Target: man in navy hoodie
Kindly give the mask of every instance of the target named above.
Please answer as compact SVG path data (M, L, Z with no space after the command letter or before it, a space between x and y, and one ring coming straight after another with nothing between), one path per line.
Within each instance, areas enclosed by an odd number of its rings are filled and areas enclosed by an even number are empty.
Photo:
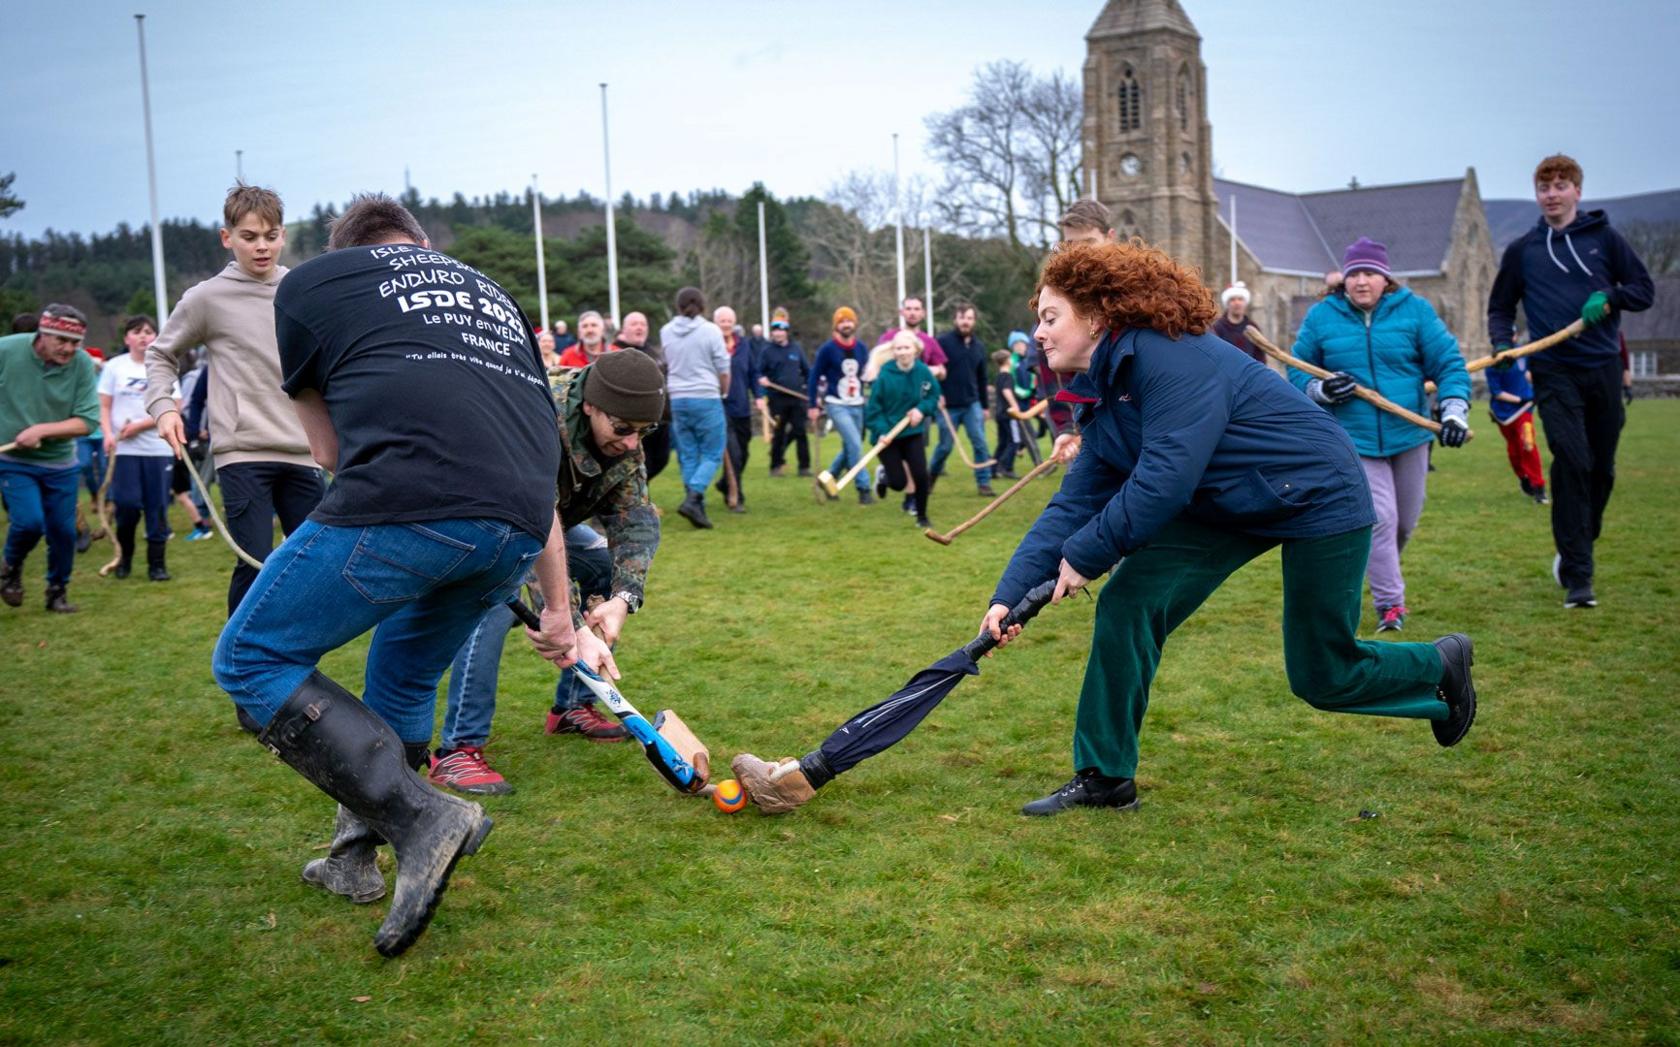
M1506 248L1488 302L1488 330L1496 350L1513 346L1515 310L1521 304L1533 340L1566 327L1578 317L1587 325L1582 334L1529 358L1536 403L1553 459L1551 469L1552 524L1555 547L1553 577L1567 592L1565 608L1595 608L1593 548L1614 483L1614 457L1624 418L1618 341L1620 312L1642 312L1654 302L1654 285L1645 267L1626 240L1612 229L1603 210L1578 212L1583 171L1575 160L1560 154L1542 160L1533 177L1542 220Z

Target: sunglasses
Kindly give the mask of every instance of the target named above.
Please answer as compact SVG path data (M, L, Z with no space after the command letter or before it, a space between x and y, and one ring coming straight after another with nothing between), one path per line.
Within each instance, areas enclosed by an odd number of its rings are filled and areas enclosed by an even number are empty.
M634 436L643 437L659 429L660 423L652 423L642 426L635 426L617 419L609 418L612 433L615 437L624 438Z

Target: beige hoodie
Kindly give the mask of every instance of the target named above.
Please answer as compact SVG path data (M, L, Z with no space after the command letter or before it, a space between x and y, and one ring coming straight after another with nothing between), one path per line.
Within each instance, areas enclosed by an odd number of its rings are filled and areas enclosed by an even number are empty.
M303 428L289 397L283 392L273 309L275 291L288 269L277 265L270 281L253 278L231 260L221 272L185 292L147 355L147 410L155 418L177 407L169 392L177 379L183 354L200 344L207 346L210 367L208 401L212 451L216 467L245 462L279 462L316 469Z

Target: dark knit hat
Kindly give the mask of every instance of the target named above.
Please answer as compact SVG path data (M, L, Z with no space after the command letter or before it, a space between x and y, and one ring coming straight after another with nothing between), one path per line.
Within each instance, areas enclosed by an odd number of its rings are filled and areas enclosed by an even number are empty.
M1377 272L1386 277L1390 276L1389 260L1386 245L1366 237L1362 237L1346 248L1342 268L1343 275L1348 276L1357 271L1366 270Z
M648 355L637 349L627 349L605 354L583 370L582 396L585 402L622 421L633 423L649 423L658 421L662 416L665 402L664 379L659 367Z

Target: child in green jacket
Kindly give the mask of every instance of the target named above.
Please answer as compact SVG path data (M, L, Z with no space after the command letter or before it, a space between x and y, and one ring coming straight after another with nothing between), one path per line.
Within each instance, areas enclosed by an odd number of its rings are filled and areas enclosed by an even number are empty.
M917 358L921 347L913 331L900 331L891 342L893 364L881 368L873 383L863 422L872 439L880 440L906 416L910 422L879 454L881 465L877 470L877 496L884 498L886 490L902 491L913 482L916 525L930 528L927 506L932 484L927 472L926 451L927 417L937 408L941 387L929 368Z

